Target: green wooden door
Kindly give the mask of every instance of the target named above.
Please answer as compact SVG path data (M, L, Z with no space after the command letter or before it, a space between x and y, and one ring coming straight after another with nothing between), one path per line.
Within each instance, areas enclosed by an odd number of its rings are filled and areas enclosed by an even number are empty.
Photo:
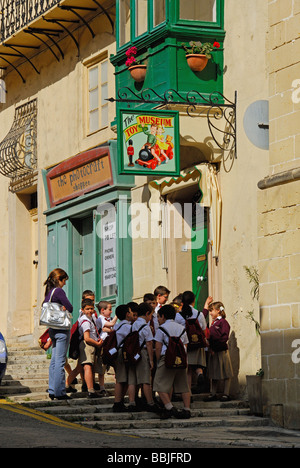
M201 214L193 221L192 236L193 234L192 247L192 285L194 294L196 295L195 308L202 311L206 299L208 295L208 237L207 214L207 210L201 208Z
M73 305L74 309L73 316L75 320L78 316L81 304L82 295L83 291L88 289L94 291L96 283L95 278L95 262L96 254L94 237L93 214L92 213L82 218L72 220L72 238L73 250L72 254L73 262L72 266L73 268Z
M47 251L47 261L48 275L54 268L61 268L66 271L69 276L69 279L64 287L64 290L69 298L72 299L71 293L72 289L72 270L70 254L70 235L71 233L69 220L64 220L52 224L48 226Z

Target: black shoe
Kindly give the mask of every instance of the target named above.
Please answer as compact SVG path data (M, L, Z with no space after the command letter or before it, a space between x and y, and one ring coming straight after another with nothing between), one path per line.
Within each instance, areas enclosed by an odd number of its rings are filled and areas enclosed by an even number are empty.
M76 393L77 391L78 390L74 388L70 386L66 388L66 393Z
M179 411L174 407L173 407L169 410L168 411L165 407L163 410L161 414L161 419L168 419L173 417L175 418L179 418Z
M210 394L210 395L202 400L205 402L217 401L218 399L216 395L214 395Z
M191 411L186 409L183 409L179 412L178 417L180 419L190 419L191 417Z
M53 401L55 398L56 397L52 394L49 394L49 398Z
M126 406L125 406L123 402L115 402L112 408L113 412L128 412L128 410Z
M87 386L85 382L82 384L81 391L83 392L87 392Z
M221 396L220 401L222 402L231 401L231 399L229 395L224 394L224 395Z
M153 404L152 405L147 403L145 406L145 411L154 413L159 414L161 414L163 410L157 405L155 403Z
M87 398L91 399L100 398L101 396L96 392L88 392Z
M138 412L142 410L136 405L133 405L129 404L127 407L127 411L130 412Z

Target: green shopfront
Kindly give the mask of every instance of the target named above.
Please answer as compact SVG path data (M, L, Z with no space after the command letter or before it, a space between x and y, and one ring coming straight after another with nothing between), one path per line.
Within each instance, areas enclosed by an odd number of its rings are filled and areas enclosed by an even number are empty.
M167 224L164 220L164 206L177 216L184 204L201 204L203 215L200 222L193 222L191 235L195 240L193 248L188 247L190 239L177 238L173 237L153 244L153 251L162 251L161 267L167 275L159 274L157 268L153 282L165 281L174 296L184 287L195 292L198 305L202 307L212 281L212 272L207 270L218 261L220 237L221 201L217 177L222 160L224 139L219 146L209 131L215 124L211 125L212 114L223 117L218 119L222 124L224 115L220 109L223 104L233 108L234 103L227 101L223 94L223 50L225 36L224 23L224 0L117 0L117 26L116 33L117 45L116 54L110 57L115 69L116 97L111 100L116 102L116 123L120 128L121 117L125 112L160 112L163 117L165 112L179 112L179 172L172 178L165 175L163 171L166 165L162 164L154 169L153 176L148 176L141 200L149 187L151 197L147 205L160 204L161 217L155 221L161 226L161 238ZM188 64L184 47L192 42L217 44L207 65L202 71L193 71ZM128 61L133 52L135 62L144 66L145 74L143 79L135 79ZM134 296L138 299L142 298L143 290L137 285L134 289ZM134 272L139 272L142 268L138 260L134 262ZM189 267L182 272L182 262L186 263L189 257ZM145 285L147 292L152 282L150 276ZM183 217L179 215L178 223L182 225ZM214 109L214 101L219 105L218 110ZM222 139L225 133L221 131Z
M129 175L120 177L115 166L116 156L116 142L112 141L105 146L98 147L77 155L44 172L44 182L48 208L45 213L47 229L47 264L48 272L57 267L63 268L69 274L69 280L65 286L65 290L74 307L74 321L78 317L82 293L86 289L95 291L96 301L103 300L110 300L114 306L132 299L131 237L127 235L129 221L128 216L130 200L130 190L133 185L133 177Z

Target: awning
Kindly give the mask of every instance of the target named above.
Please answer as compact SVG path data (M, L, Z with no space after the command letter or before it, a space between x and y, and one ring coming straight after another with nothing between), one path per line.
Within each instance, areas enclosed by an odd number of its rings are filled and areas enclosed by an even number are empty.
M150 210L153 203L160 203L162 197L172 192L180 190L196 184L197 183L202 194L200 201L201 206L208 207L210 208L210 215L213 256L219 257L221 226L222 200L215 168L210 163L203 163L181 171L181 175L178 177L166 177L149 182L148 186L151 194L150 203Z
M53 55L57 61L64 58L64 53L61 46L62 39L69 36L74 43L80 56L80 49L78 28L82 26L88 30L93 39L96 34L95 27L91 22L100 15L105 15L110 24L111 33L114 33L115 1L111 0L62 0L36 0L24 1L0 0L0 9L1 28L0 33L0 69L11 67L17 72L24 83L26 82L21 66L25 60L39 75L39 70L35 64L36 51L48 49Z

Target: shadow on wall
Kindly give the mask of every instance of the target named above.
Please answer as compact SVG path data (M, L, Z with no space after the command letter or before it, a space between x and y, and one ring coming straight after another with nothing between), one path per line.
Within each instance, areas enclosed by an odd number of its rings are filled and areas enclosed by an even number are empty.
M238 377L239 375L240 365L240 351L237 345L237 341L234 330L232 331L229 338L228 344L231 361L233 370L234 377L231 379L230 390L230 394L238 396L241 392L242 394L244 389L240 388Z

